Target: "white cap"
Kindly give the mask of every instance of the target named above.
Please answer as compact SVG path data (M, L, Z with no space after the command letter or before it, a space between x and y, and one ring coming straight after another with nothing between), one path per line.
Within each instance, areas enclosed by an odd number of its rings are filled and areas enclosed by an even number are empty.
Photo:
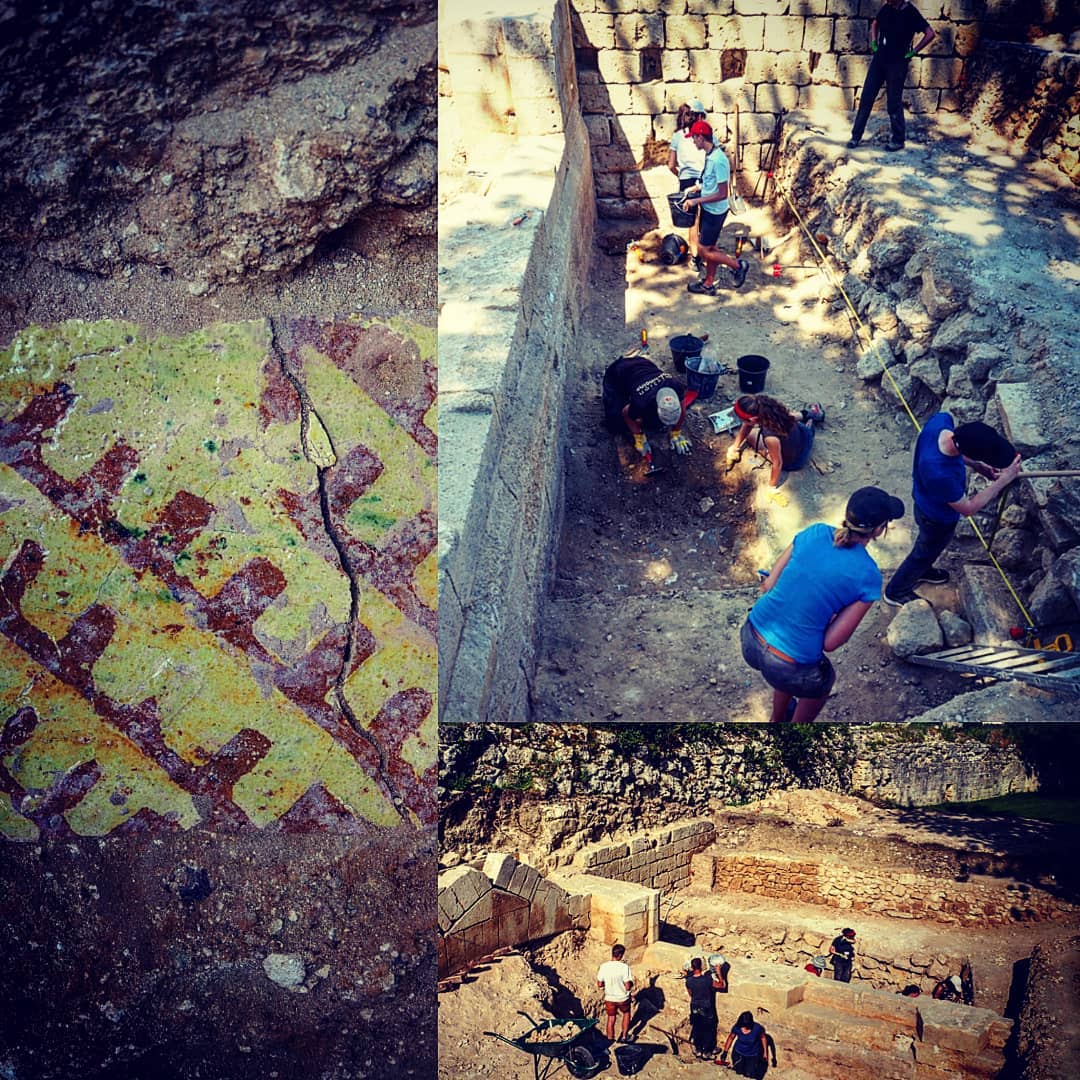
M690 109L694 113L706 114L706 110L700 99L694 99L689 104Z
M959 976L955 975L950 976L948 981L952 984L953 988L958 991L962 990L962 982Z
M668 387L663 387L656 393L656 403L659 420L666 425L674 425L679 421L682 411L680 400L675 391Z

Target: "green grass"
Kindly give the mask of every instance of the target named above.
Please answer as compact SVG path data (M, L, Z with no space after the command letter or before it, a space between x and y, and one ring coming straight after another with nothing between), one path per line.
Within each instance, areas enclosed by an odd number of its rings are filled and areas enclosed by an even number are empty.
M964 803L954 802L946 803L926 808L944 812L959 812L976 815L1004 815L1065 824L1080 825L1080 798L1055 798L1032 794L1015 794L978 801Z

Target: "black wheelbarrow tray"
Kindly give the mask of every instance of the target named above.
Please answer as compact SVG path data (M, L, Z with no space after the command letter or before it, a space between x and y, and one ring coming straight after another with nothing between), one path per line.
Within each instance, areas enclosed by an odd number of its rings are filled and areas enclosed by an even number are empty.
M580 1058L589 1060L575 1061L573 1054L575 1042L586 1032L597 1025L598 1020L594 1018L554 1018L537 1022L525 1012L517 1012L532 1024L532 1028L515 1038L508 1038L498 1033L489 1031L482 1033L488 1036L494 1037L533 1057L535 1080L543 1080L558 1063L565 1063L572 1076L588 1076L597 1070L591 1068L592 1057L579 1047ZM568 1038L558 1041L541 1041L535 1037L551 1028L570 1024L575 1030Z

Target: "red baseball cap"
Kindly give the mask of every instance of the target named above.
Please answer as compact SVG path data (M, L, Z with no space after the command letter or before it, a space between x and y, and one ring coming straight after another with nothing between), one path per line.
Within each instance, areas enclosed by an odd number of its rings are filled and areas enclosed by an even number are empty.
M701 120L693 122L689 130L689 134L693 136L697 135L702 136L711 140L713 137L713 129L707 122Z

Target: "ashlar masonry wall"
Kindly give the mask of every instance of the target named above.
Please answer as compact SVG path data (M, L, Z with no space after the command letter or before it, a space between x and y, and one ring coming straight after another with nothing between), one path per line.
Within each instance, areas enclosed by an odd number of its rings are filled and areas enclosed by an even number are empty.
M700 98L721 144L733 155L736 105L739 110L739 132L744 188L752 188L761 180L780 110L814 113L843 133L850 125L871 59L869 25L883 0L622 0L570 0L582 114L589 132L600 217L649 221L653 211L638 170L665 161L679 105ZM1066 0L1050 0L1027 12L1026 24L1015 0L945 0L933 4L915 3L938 35L923 55L910 61L904 99L909 118L966 110L972 97L965 84L971 64L990 34L1013 34L1038 19L1052 26ZM1039 136L1052 150L1064 171L1076 164L1076 131L1069 126L1067 77L1043 71L1040 84L1054 108ZM1000 62L1020 50L1051 55L1023 44L980 64L981 78L987 78L987 66L1008 81Z
M834 860L810 861L793 858L705 852L693 858L692 871L695 884L727 892L740 892L829 907L840 912L864 912L902 919L923 920L968 926L999 926L1021 921L1051 920L1070 908L1039 889L988 879L976 879L962 882L900 871L887 867L854 866Z
M716 830L712 821L700 820L681 823L671 827L643 833L625 842L599 844L586 847L575 855L574 865L592 874L614 879L641 884L667 893L688 886L691 878L691 862L695 853L703 851L714 841Z

